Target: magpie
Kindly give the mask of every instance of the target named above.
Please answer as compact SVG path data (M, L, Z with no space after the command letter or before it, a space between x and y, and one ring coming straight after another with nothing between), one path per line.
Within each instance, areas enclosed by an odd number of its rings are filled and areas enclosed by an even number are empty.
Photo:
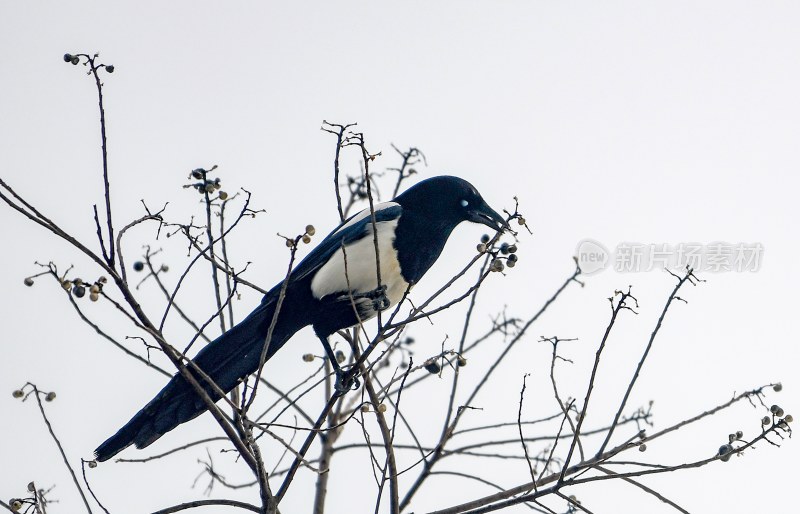
M345 220L311 251L290 273L270 341L265 341L275 313L283 282L272 288L249 316L203 348L192 361L223 391L228 392L249 375L257 371L264 345L268 344L266 359L270 358L300 329L311 324L337 374L337 394L342 394L354 384L342 380L343 374L328 342L329 335L376 316L378 312L396 305L425 274L440 255L451 232L462 221L480 223L500 232L509 226L504 218L491 208L469 182L454 176L436 176L420 182L388 202L376 204L372 210L366 209ZM139 448L146 447L177 426L202 414L208 407L182 375L176 374L159 393L124 426L95 450L96 460L106 461L133 443ZM196 378L215 402L221 396L197 373ZM378 263L380 268L380 285L378 281Z

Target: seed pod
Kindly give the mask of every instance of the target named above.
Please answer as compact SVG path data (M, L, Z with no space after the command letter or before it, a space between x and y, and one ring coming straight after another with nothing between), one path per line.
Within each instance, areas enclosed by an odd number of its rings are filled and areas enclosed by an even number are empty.
M378 405L377 410L382 413L386 412L387 408L388 407L384 404L382 403Z
M314 355L310 353L307 353L302 356L303 361L308 362L312 362L314 359Z
M89 468L96 468L97 466L97 462L94 460L90 460L92 461L88 461L87 464Z
M90 299L90 301L94 302L98 301L99 297L99 294L97 293L90 293L89 297Z
M56 397L56 393L54 392L48 392L45 397L45 401L49 402L53 401Z
M305 228L305 233L311 236L315 235L315 228L314 226L309 224Z

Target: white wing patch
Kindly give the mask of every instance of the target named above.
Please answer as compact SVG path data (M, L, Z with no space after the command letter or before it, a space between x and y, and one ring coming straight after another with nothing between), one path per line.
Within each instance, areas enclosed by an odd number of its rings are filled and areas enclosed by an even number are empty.
M332 294L348 298L348 283L353 294L370 292L376 290L378 286L376 268L375 249L372 225L370 223L367 227L367 235L351 244L345 246L344 252L340 249L317 271L311 283L311 290L314 297L319 299ZM378 238L378 245L381 273L381 283L387 287L386 293L391 305L397 304L402 298L409 285L403 278L394 244L394 235L398 220L390 220L376 223ZM362 298L356 300L362 312L370 317L375 314L368 306L372 300ZM348 225L370 215L367 209L365 214L361 213L351 220ZM397 204L390 202L380 205L383 209ZM347 272L345 272L345 254L347 265Z

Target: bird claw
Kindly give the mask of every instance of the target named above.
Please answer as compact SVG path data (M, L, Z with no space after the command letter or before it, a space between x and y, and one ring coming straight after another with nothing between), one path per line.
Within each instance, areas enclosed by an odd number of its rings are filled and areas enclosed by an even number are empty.
M355 295L356 298L363 298L371 300L374 311L381 311L387 309L391 304L387 294L387 287L385 284L373 290Z
M360 382L355 374L351 374L351 372L338 369L335 374L336 378L335 384L334 386L337 396L342 396L352 390L356 390L360 388Z

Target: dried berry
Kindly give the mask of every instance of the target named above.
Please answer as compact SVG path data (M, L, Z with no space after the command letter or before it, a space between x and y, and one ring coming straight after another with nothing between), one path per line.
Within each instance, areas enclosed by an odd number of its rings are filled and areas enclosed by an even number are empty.
M387 408L388 407L384 404L382 403L378 405L377 410L382 413L386 412Z
M314 355L310 353L307 353L302 356L303 361L308 362L312 362L314 359Z
M115 69L114 65L106 65L105 68L108 73L112 73L116 70Z
M33 279L30 277L26 277L24 280L24 284L29 287L33 285L34 283Z
M335 356L337 363L341 364L345 361L346 357L343 351L339 350L335 351Z
M54 392L48 392L45 397L45 401L49 402L53 401L56 397L56 393Z
M133 270L137 272L141 272L144 268L144 263L140 261L137 261L133 263Z
M86 290L86 288L82 285L75 285L72 291L75 296L79 298L81 298L85 296Z
M432 374L436 374L440 372L441 368L439 364L435 359L431 359L431 360L425 362L424 367L428 372Z
M309 224L305 228L305 233L311 236L315 235L315 228L314 226Z
M492 271L497 272L501 272L503 271L505 266L504 265L501 259L495 259L492 263L490 269Z
M481 237L480 241L485 244L489 242L490 240L490 236L487 234L483 234Z
M24 392L21 390L14 390L12 393L13 398L21 398L24 396Z

